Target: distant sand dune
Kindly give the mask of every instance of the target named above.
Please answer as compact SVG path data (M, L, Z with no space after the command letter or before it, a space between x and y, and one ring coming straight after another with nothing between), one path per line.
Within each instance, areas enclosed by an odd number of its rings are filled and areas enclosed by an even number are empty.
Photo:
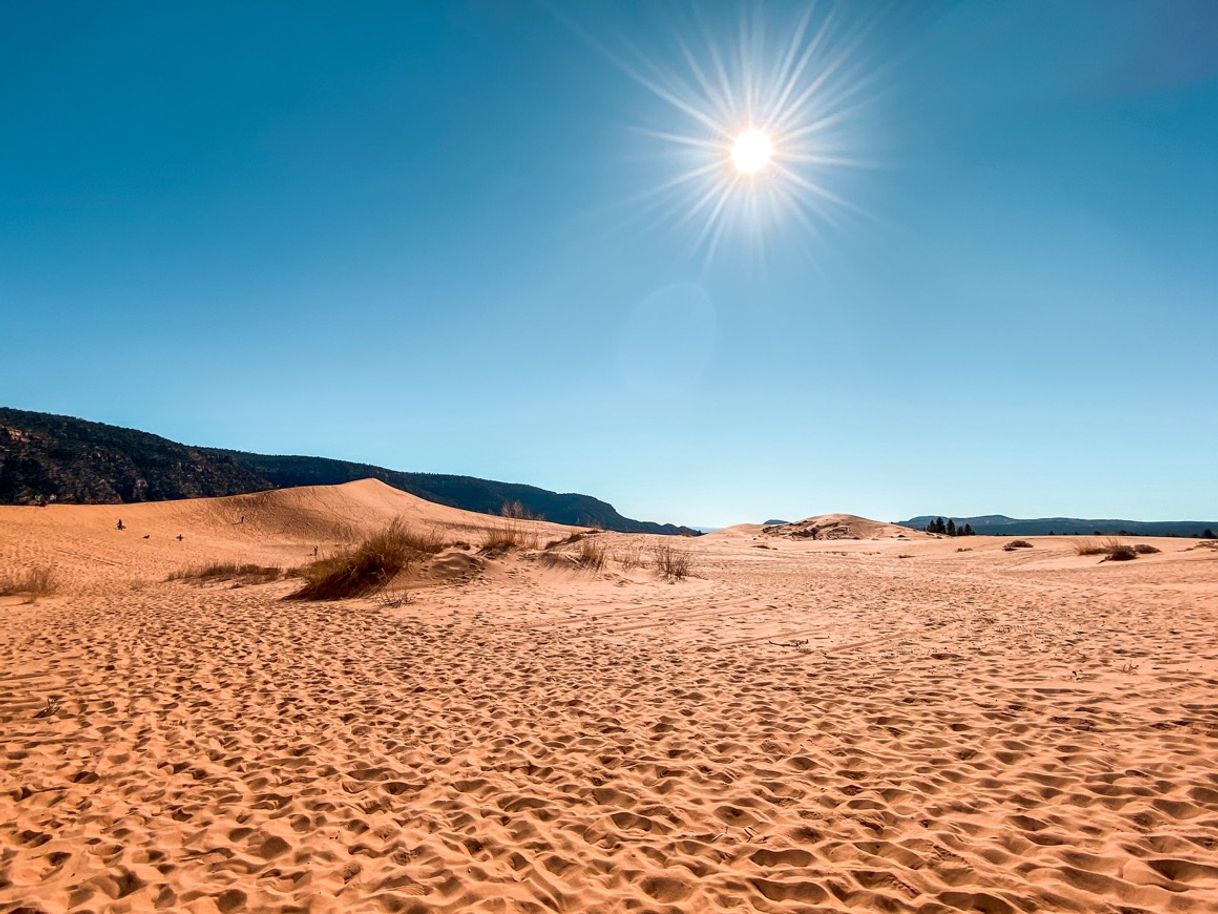
M766 526L763 531L769 535L800 539L827 540L905 538L926 538L925 532L848 514L828 514L811 517L795 522Z
M397 609L369 600L313 604L281 601L293 583L192 585L163 579L186 564L221 560L291 565L398 517L469 539L496 519L448 509L369 481L232 498L121 506L0 508L0 572L55 563L67 589L32 605L0 597L0 911L366 912L917 912L1197 912L1218 911L1218 553L1182 540L1152 539L1163 552L1118 565L1075 554L1071 538L1033 538L1034 548L1006 554L1002 538L934 539L808 540L762 534L754 525L671 542L692 555L695 576L668 584L647 567L610 561L600 573L539 561L532 549L490 558L468 583L440 582ZM609 551L646 553L657 538L599 533ZM527 521L545 543L574 529Z

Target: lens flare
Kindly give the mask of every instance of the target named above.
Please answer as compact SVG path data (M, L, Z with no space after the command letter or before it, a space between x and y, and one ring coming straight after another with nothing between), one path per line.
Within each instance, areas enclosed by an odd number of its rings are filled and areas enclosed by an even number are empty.
M731 152L731 157L737 171L744 175L753 175L761 171L769 162L773 151L772 143L766 133L755 128L749 128L735 138Z
M763 4L743 5L738 27L711 27L696 4L689 20L675 24L672 44L647 52L624 41L618 50L607 47L598 34L579 28L584 37L664 105L652 107L651 120L633 125L650 143L650 154L665 163L668 171L655 185L622 202L632 220L641 216L678 229L709 262L725 239L749 245L763 258L767 241L782 236L795 239L811 255L824 227L841 228L843 214L861 212L833 187L843 169L867 164L859 158L861 127L878 68L867 66L860 54L868 23L842 21L842 7L808 3L793 20L776 21Z

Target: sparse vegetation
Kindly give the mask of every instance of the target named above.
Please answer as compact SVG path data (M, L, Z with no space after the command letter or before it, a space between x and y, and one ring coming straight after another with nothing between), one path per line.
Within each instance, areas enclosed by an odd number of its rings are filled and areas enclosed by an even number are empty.
M567 536L557 540L553 540L547 543L543 548L548 551L561 548L565 546L573 544L579 541L591 531L578 531Z
M539 537L536 531L528 529L518 518L505 518L503 522L487 529L483 539L481 549L482 553L502 552L517 548L537 548Z
M535 519L535 515L526 509L520 500L515 500L503 504L500 511L501 516L506 518L521 519Z
M1032 544L1026 540L1019 539L1013 540L1004 545L1003 549L1008 552L1020 549L1026 549L1033 548Z
M1158 548L1148 544L1127 545L1122 543L1115 537L1111 537L1101 542L1092 540L1082 541L1075 544L1075 551L1078 556L1089 556L1102 555L1106 557L1102 560L1124 561L1131 560L1140 555L1156 554L1162 551Z
M614 551L613 557L624 570L630 570L641 566L645 564L641 545L637 543L631 543L623 545Z
M597 571L603 567L606 557L606 547L599 536L585 536L579 540L576 555L577 560L581 566Z
M411 603L411 594L409 590L403 588L391 591L386 590L377 595L377 601L382 607L389 608L397 608Z
M1093 540L1080 541L1075 543L1075 554L1081 556L1087 556L1100 555L1105 553L1105 548L1103 544L1098 543Z
M311 600L333 600L363 596L380 591L413 562L442 550L445 546L434 530L421 535L410 530L399 520L394 520L383 530L369 536L355 546L312 563L299 570L306 583L290 599Z
M247 583L265 583L276 580L284 576L283 568L246 563L219 562L187 568L171 573L166 580L171 581L183 581L201 585L215 582L231 580Z
M24 595L28 603L34 603L38 598L55 594L58 589L58 580L53 568L49 566L37 566L16 574L0 576L0 596Z
M1136 559L1138 554L1133 547L1127 544L1123 544L1115 540L1109 540L1105 545L1105 550L1107 557L1104 561L1126 561Z
M660 543L655 546L652 553L654 566L661 576L670 581L679 581L690 575L692 563L689 554L677 549L666 543Z

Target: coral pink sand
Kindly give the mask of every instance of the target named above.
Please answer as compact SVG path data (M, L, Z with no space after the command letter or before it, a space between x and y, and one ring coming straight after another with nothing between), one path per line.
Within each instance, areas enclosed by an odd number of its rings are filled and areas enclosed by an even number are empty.
M427 582L408 604L283 602L293 581L243 586L165 581L188 564L224 560L291 566L397 516L473 543L492 519L429 504L371 481L237 498L104 507L0 508L0 574L52 563L63 586L32 604L0 597L0 911L689 912L1212 912L1218 910L1218 552L1178 539L1149 540L1163 552L1118 564L1076 555L1068 538L1033 538L1033 548L1007 554L998 539L939 539L789 540L745 526L674 544L692 554L695 577L669 584L631 560L659 539L600 533L611 558L599 573L542 560L535 549L479 560L477 573ZM572 530L531 523L542 545Z

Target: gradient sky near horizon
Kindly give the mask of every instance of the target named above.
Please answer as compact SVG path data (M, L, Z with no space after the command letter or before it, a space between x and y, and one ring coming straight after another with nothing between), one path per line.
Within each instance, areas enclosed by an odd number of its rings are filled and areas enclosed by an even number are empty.
M892 520L923 513L1218 519L1218 3L1091 2L826 4L860 90L843 129L853 162L824 170L825 187L851 204L821 226L778 219L758 245L729 230L709 257L692 220L656 221L637 200L673 176L673 151L654 135L682 119L625 64L681 70L680 44L730 46L740 31L740 4L451 3L7 4L0 13L0 404L135 427L188 443L346 458L402 469L468 474L597 495L634 518L712 525L844 511ZM746 12L779 36L802 4L744 5Z

